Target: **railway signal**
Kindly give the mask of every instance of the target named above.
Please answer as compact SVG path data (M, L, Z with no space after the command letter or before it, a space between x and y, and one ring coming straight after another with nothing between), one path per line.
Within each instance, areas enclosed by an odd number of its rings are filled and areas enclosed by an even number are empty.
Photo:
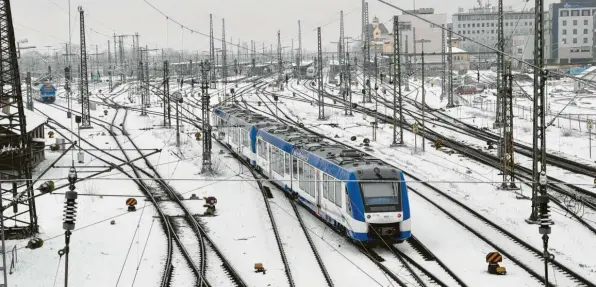
M128 206L128 210L129 212L133 212L136 211L137 200L134 198L128 198L126 201L126 205Z
M486 261L489 265L488 266L488 272L489 274L500 275L505 275L506 273L506 269L505 267L501 267L498 263L502 262L502 255L498 252L491 252L486 255Z

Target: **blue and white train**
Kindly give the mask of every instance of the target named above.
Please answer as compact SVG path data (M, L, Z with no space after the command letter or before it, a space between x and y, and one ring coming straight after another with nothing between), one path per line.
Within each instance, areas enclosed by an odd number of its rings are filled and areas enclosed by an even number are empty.
M51 104L55 102L56 98L56 89L52 84L46 83L42 83L44 84L36 84L32 87L33 93L34 98L39 101L44 103Z
M237 106L227 106L214 108L213 119L219 139L225 142L239 155L249 161L284 190L297 198L320 217L354 240L370 243L376 243L381 239L399 243L411 237L411 216L407 188L402 172L384 164L378 159L368 156L347 146L326 141L304 130L282 124L276 121Z

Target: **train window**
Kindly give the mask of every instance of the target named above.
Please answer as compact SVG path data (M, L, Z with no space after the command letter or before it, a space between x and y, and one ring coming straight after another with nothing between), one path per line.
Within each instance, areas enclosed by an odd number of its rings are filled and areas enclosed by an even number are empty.
M298 163L296 158L292 157L292 163L293 175L294 179L298 179Z
M232 142L236 144L238 144L238 136L237 129L238 128L234 127L232 129Z
M323 184L322 182L323 188L323 196L326 200L328 198L329 194L329 183L330 177L325 174L323 174Z
M312 196L314 197L316 196L317 186L316 174L317 172L316 168L312 167L311 171L310 184L310 191Z
M352 210L350 201L350 197L348 193L347 188L345 190L346 197L345 195L346 209L346 211L350 214L352 214Z
M284 152L284 159L285 157L284 164L285 172L286 174L290 174L290 158L289 154Z
M330 181L327 182L329 193L328 197L329 201L334 202L335 198L334 184L335 180L335 179L330 177Z
M338 182L335 182L335 204L340 207L341 207L341 200L342 188L342 184L340 181L336 181Z
M302 161L298 161L298 165L299 181L299 187L304 191L306 191L305 184L306 180L305 182L304 168L303 163Z

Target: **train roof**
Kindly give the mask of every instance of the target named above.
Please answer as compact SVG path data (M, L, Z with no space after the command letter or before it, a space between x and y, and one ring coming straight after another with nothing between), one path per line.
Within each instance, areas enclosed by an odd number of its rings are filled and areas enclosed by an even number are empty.
M257 113L251 111L234 104L235 105L220 106L215 108L215 113L221 117L226 118L228 122L234 125L250 127L255 126L259 128L270 126L279 125L279 123L269 118Z
M305 151L318 158L323 159L340 167L348 171L357 172L359 177L368 177L376 173L374 168L378 168L377 171L384 169L383 176L388 177L387 170L390 170L394 177L398 177L398 171L387 165L377 158L367 155L357 150L342 144L335 143L321 138L305 130L291 126L285 125L265 128L261 131L282 141L275 143L279 146L285 146L286 151L291 147L294 154Z

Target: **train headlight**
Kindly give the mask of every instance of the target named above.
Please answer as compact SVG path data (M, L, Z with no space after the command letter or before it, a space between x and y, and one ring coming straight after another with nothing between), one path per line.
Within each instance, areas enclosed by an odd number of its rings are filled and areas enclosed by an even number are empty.
M402 214L401 216L401 213L398 213L397 216L397 218L401 218Z
M368 216L367 214L367 219L370 219L371 217L370 213Z

